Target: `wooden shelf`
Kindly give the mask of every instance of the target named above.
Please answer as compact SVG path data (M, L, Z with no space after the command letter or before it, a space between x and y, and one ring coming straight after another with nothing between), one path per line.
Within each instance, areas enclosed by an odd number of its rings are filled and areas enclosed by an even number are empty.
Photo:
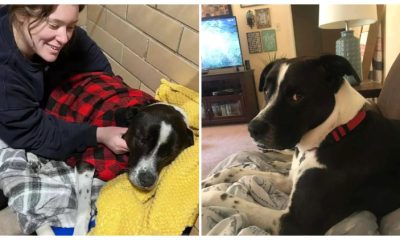
M256 92L254 80L254 70L244 71L231 73L207 75L203 75L202 80L202 126L211 125L248 122L259 112L256 96ZM234 90L232 94L222 95L214 95L219 92L223 92L228 89Z
M379 97L379 95L382 89L382 84L374 81L367 80L360 82L360 85L356 86L354 86L354 90L355 89L362 95L366 98L375 98Z

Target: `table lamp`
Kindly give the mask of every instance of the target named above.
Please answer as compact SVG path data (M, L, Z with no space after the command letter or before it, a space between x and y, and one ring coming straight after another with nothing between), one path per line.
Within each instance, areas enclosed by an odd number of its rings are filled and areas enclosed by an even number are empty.
M354 36L354 32L349 28L375 23L377 20L377 14L376 5L346 5L348 4L339 5L319 4L319 27L322 29L346 29L341 32L341 37L336 42L336 54L345 57L350 62L361 80L363 78L362 73L361 61L360 44L359 39ZM352 86L361 83L352 76L345 76Z

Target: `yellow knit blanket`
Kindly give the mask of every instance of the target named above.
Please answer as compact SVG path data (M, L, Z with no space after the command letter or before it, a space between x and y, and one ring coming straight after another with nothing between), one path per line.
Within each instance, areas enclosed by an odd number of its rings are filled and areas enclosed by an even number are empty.
M198 211L199 161L198 157L199 149L198 134L199 124L199 104L198 93L183 86L162 79L161 84L156 93L156 99L165 102L181 107L185 111L188 116L190 125L195 134L195 144L183 151L173 163L162 170L157 186L151 192L144 192L133 187L128 180L127 174L121 175L107 183L101 191L96 204L98 210L98 214L96 220L96 226L90 233L90 235L181 235L185 227L193 226L198 215Z

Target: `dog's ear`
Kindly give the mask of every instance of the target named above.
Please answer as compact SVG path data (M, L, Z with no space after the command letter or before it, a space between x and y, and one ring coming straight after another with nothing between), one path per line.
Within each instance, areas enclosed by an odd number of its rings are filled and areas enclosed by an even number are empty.
M116 125L122 127L128 127L133 118L135 117L140 110L140 105L136 105L136 106L124 108L117 109L115 112L115 117Z
M337 55L322 55L319 59L321 64L325 70L329 77L328 78L329 83L331 84L335 92L339 89L344 80L343 78L345 75L352 76L356 79L357 83L361 81L357 73L354 69L349 61L345 58L341 56Z
M187 140L185 149L186 148L189 147L193 145L194 145L194 135L192 130L188 128L187 129L187 138L188 136Z
M276 64L284 60L288 60L286 58L282 58L271 62L265 66L260 76L259 86L258 90L261 92L263 92L265 90L266 86L266 79L268 74L275 65Z
M275 65L276 61L272 61L274 62L271 62L265 66L260 76L259 86L258 91L259 89L259 92L265 91L264 90L266 86L266 77L274 65Z
M145 99L141 105L144 106L146 106L152 104L157 103L157 100L156 100L152 98L148 98L150 99Z

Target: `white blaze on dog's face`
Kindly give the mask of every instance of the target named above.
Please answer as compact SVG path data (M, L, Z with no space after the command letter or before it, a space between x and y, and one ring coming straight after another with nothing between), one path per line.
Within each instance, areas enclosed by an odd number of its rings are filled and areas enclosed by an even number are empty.
M173 106L165 104L153 104L137 108L131 108L134 112L127 132L124 137L130 150L128 166L128 177L132 184L141 189L148 190L152 189L157 182L160 171L169 164L187 147L193 145L193 134L187 125L187 121L184 115Z
M249 132L258 145L262 150L271 149L286 149L294 147L300 140L304 134L318 126L326 120L333 111L335 104L335 95L338 91L344 80L344 75L352 75L356 74L348 61L341 57L333 55L328 55L317 58L299 58L279 60L266 66L261 75L259 90L264 91L265 95L266 106L249 124Z
M137 158L137 163L135 167L130 171L128 176L130 181L136 186L140 186L144 188L151 188L156 182L158 176L157 171L157 158L160 153L160 146L167 144L167 142L172 130L172 126L162 121L160 125L160 128L158 132L158 138L154 147L150 151L143 155L138 159ZM143 141L143 139L140 140Z
M290 66L286 63L282 63L282 64L278 70L276 83L274 83L275 86L265 89L264 94L265 99L269 99L267 100L265 108L261 110L261 112L257 115L263 115L267 112L268 112L270 108L276 104L278 94L280 87L281 84L284 78L289 67Z

